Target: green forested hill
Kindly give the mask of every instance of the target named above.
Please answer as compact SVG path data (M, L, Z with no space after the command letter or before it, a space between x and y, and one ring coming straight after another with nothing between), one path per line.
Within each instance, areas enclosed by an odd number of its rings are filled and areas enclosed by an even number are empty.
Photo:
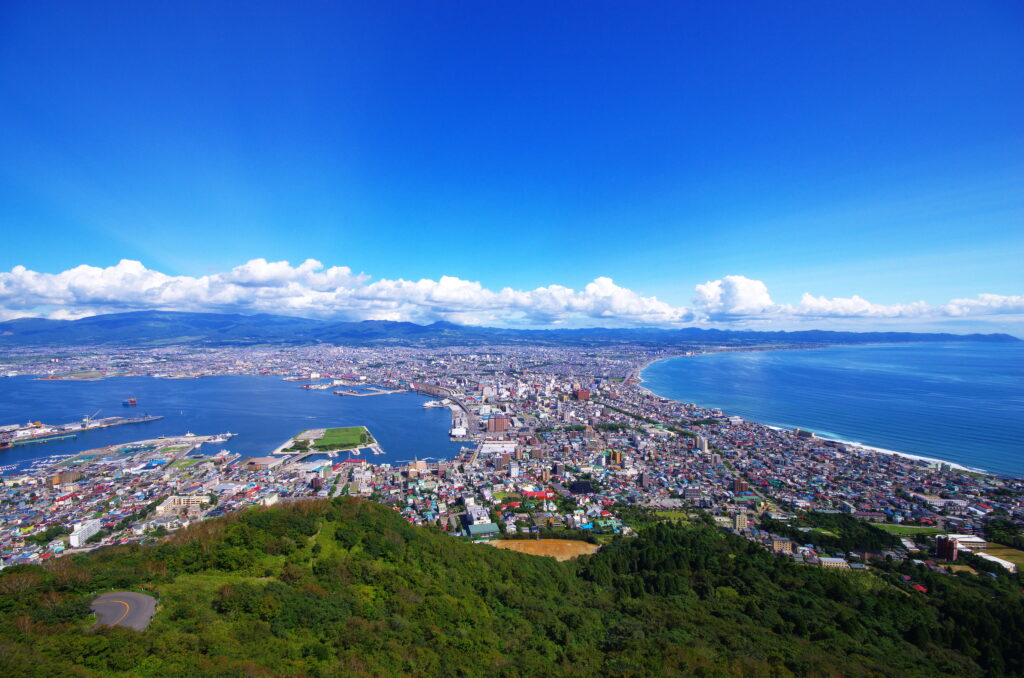
M934 576L919 568L870 574L826 571L792 564L711 526L657 524L579 561L568 564L467 543L407 523L387 507L346 498L248 512L198 524L157 546L108 548L86 556L61 559L44 567L16 567L0 573L0 676L396 676L857 676L1022 675L1024 614L1019 577ZM151 592L161 600L156 617L145 633L111 628L88 632L90 592L125 588ZM930 588L928 594L915 593L897 575L909 574Z

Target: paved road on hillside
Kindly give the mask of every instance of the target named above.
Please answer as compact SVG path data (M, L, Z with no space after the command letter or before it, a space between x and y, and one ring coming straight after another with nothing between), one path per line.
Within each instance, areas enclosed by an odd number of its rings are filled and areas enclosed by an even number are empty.
M155 612L156 600L148 595L132 592L109 592L101 595L95 599L91 605L91 609L99 618L99 624L111 626L119 626L141 631L147 627Z

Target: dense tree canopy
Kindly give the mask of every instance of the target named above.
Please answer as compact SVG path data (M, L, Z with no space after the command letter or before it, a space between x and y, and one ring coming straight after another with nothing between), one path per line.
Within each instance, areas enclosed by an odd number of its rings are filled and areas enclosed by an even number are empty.
M889 563L871 573L835 572L794 564L710 525L649 524L633 539L619 538L598 553L567 564L460 541L430 529L414 527L380 504L345 498L250 511L200 523L153 546L113 547L39 566L9 568L0 575L0 675L287 676L796 676L1023 676L1024 606L1019 578L936 574L922 567ZM159 611L147 632L89 628L88 602L94 592L112 589L144 590L159 596ZM911 589L905 577L928 587L927 595Z
M812 512L801 515L791 522L784 522L763 517L759 526L770 533L788 537L800 544L810 543L829 550L842 552L863 551L875 552L900 547L899 538L869 523L861 521L849 514Z

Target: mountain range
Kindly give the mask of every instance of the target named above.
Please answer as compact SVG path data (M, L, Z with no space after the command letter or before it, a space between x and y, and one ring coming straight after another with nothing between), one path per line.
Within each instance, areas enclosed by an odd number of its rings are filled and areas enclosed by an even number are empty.
M75 320L57 320L41 318L21 318L0 323L0 347L121 345L144 346L180 344L203 345L254 345L261 344L302 345L322 343L335 345L366 346L378 345L429 346L501 344L526 344L560 346L594 346L625 343L649 346L726 345L744 346L769 344L806 345L940 341L1016 342L1021 340L1008 334L969 334L890 332L785 331L720 330L691 327L676 329L648 328L597 328L534 330L464 326L442 321L424 325L414 323L377 320L339 322L266 314L252 315L155 311L140 311L92 316Z

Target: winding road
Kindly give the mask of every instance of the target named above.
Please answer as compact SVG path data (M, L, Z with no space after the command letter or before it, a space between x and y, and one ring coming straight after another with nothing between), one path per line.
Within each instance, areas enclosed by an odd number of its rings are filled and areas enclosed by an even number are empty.
M123 591L106 593L99 596L92 602L91 609L99 617L99 624L110 626L120 626L142 631L148 626L155 612L156 600L151 596L139 593Z

